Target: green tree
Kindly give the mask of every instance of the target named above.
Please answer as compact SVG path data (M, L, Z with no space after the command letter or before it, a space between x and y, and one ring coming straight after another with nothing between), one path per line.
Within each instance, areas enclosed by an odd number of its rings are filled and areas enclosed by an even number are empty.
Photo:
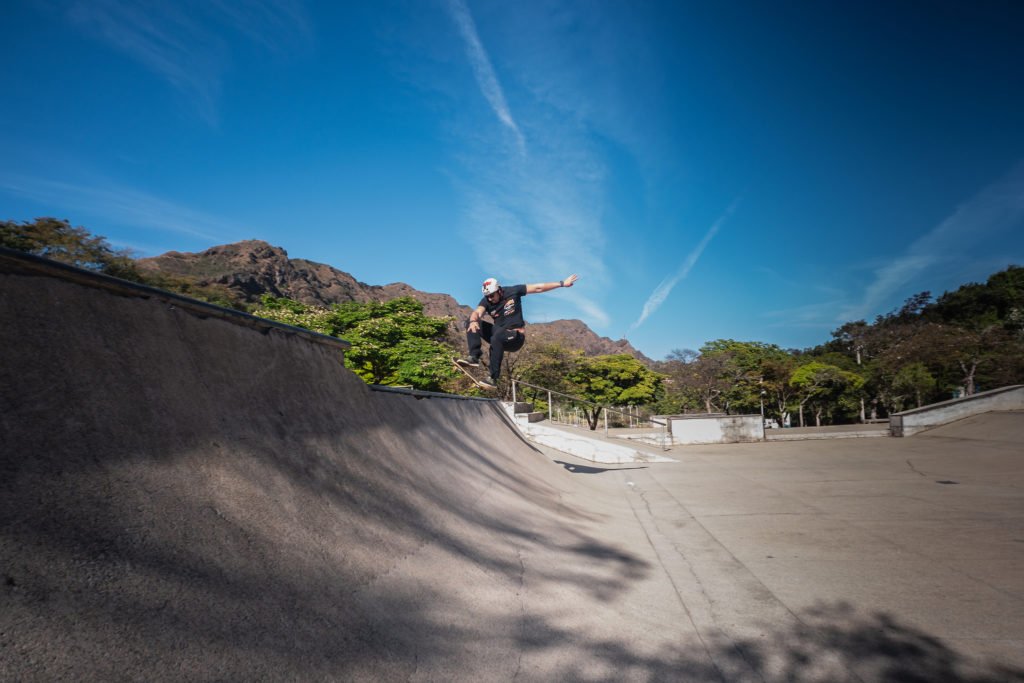
M790 382L798 390L800 398L799 407L800 425L804 427L804 406L813 408L817 426L821 426L821 420L824 413L830 412L844 400L850 402L850 394L860 389L864 383L864 379L858 374L843 370L835 366L817 361L812 361L797 368L793 373Z
M846 323L831 334L838 346L853 356L858 366L863 364L868 348L868 343L870 336L870 326L863 320Z
M394 350L398 360L393 375L395 385L409 385L420 390L437 391L443 390L449 381L456 377L451 361L455 350L434 339L427 339L419 337L411 337L401 340Z
M114 250L104 237L93 235L81 227L74 227L66 220L44 217L31 222L0 221L0 246L33 254L79 267L141 283L142 278L135 266L129 250Z
M639 406L651 404L659 399L663 393L662 376L649 369L636 359L626 354L581 358L568 376L574 387L573 393L598 405L583 407L591 430L596 430L603 406L620 405Z
M691 349L674 349L668 355L665 360L657 364L655 369L664 376L663 384L664 388L663 396L653 408L659 414L667 415L684 413L689 410L695 411L704 407L692 381L693 364L699 359L699 353Z
M893 387L898 391L913 393L916 399L916 407L921 407L923 403L923 397L933 392L936 386L936 381L924 364L916 361L900 369L896 374L893 381Z
M863 319L845 324L833 332L834 343L854 357L859 372L861 372L868 354L868 345L871 328ZM866 416L866 407L865 402L872 387L866 383L865 390L859 398L859 415L861 423L865 422Z
M768 412L772 412L773 399L781 395L784 406L786 390L784 386L789 380L787 372L782 383L771 383L771 378L776 377L780 366L788 366L793 356L776 345L753 341L739 341L728 339L720 339L708 343L701 347L701 354L698 362L705 366L702 370L705 399L711 399L709 376L713 372L716 376L719 400L728 413L759 413L763 408ZM706 400L707 411L711 412L712 400ZM784 409L780 407L780 418Z
M718 378L722 384L720 398L726 412L747 412L751 405L757 406L759 399L759 343L739 342L729 339L720 339L706 343L700 350L701 358L718 366Z
M555 391L570 394L574 388L570 382L569 377L583 356L583 352L569 347L560 341L542 341L528 343L520 352L505 355L505 362L510 378ZM520 396L532 395L537 410L547 410L547 393L521 386Z
M337 312L325 307L304 304L287 298L264 295L261 300L261 305L253 311L253 314L266 319L306 329L326 335L340 337L345 328L339 321Z
M1024 308L1010 307L1005 323L1007 328L1016 339L1024 340Z
M724 351L716 353L691 356L686 360L671 359L667 368L672 394L681 405L703 410L708 413L721 412L727 404L727 393L733 385L731 380L734 370L730 351Z
M923 315L930 320L980 330L988 327L1007 323L1015 308L1019 310L1024 306L1024 267L1011 266L990 276L985 284L970 283L962 286L954 291L943 294L934 304L924 311Z
M410 297L401 297L385 302L348 302L328 308L307 305L288 299L265 296L261 307L253 313L258 316L301 327L325 334L344 338L352 345L345 355L346 365L370 384L405 385L424 390L440 390L456 376L451 364L454 349L443 342L449 320L423 315L423 305Z
M785 354L777 358L768 360L762 365L763 381L761 388L765 393L764 397L767 404L772 406L770 410L766 410L766 414L775 414L781 423L785 422L786 415L797 407L796 400L797 389L790 383L790 379L798 363L796 357L790 354Z
M139 269L129 250L114 250L103 236L94 236L82 227L73 227L68 221L51 218L39 218L32 222L19 223L11 221L0 222L0 246L23 251L123 279L148 285L218 305L245 311L249 308L239 296L223 285L212 283L200 283L189 279Z

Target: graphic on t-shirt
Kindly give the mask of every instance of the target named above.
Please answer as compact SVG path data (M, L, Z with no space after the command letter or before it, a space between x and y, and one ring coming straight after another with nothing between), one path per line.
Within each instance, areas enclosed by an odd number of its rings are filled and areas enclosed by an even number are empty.
M515 285L502 288L502 298L497 302L492 303L485 296L478 304L492 317L498 326L511 328L522 328L525 324L522 315L521 305L518 303L522 296L527 295L527 289L525 285Z

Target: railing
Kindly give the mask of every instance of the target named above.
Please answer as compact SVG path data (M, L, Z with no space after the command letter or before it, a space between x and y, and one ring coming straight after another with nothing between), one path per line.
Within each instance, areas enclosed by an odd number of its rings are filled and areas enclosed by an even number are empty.
M522 380L512 379L512 397L513 403L517 403L519 385L547 393L548 417L549 421L554 422L554 396L562 397L574 404L582 404L592 406L601 410L603 414L605 436L609 437L608 413L614 413L626 417L631 428L634 420L638 423L649 422L653 425L658 425L662 427L661 437L659 443L663 450L668 450L671 443L671 438L668 432L668 422L658 420L652 416L645 416L637 410L637 412L625 412L608 405L599 403L530 383Z

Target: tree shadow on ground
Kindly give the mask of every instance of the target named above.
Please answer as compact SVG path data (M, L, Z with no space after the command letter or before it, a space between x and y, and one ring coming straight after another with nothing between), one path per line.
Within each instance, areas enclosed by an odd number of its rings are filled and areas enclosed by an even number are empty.
M377 394L340 366L335 350L275 332L264 334L136 298L122 298L57 281L29 278L0 303L0 345L6 350L0 368L0 598L0 679L276 679L298 675L408 676L422 662L467 661L466 647L439 608L468 602L467 583L516 612L526 556L557 557L530 577L540 585L563 585L599 601L610 601L650 570L647 563L587 530L599 517L561 502L558 485L546 480L559 471L509 427L497 404ZM504 623L509 632L468 633L466 642L512 639L519 625ZM452 635L422 651L434 632Z
M793 683L832 683L842 681L886 683L1019 683L1024 681L1024 669L1014 665L974 659L960 653L940 639L884 613L862 614L845 602L820 605L796 615L797 623L785 629L764 624L759 637L733 636L722 632L703 634L702 642L678 647L664 647L653 653L643 653L619 640L579 641L577 633L556 628L541 619L533 622L519 644L525 651L535 651L569 642L579 649L576 661L549 675L551 680L724 681L785 681Z
M340 366L332 350L276 332L266 334L186 313L156 301L79 291L77 286L32 277L26 283L4 282L11 295L0 300L0 439L0 680L512 679L531 654L559 653L539 677L566 680L738 680L730 672L780 670L796 681L822 681L813 662L831 657L876 662L880 680L935 680L984 683L1012 670L969 671L965 659L932 637L881 617L861 617L832 608L764 641L709 635L706 649L684 643L654 651L564 628L548 611L526 612L523 594L528 590L610 610L631 588L652 576L651 564L601 535L601 514L563 503L565 473L552 467L498 417L494 404L373 394Z

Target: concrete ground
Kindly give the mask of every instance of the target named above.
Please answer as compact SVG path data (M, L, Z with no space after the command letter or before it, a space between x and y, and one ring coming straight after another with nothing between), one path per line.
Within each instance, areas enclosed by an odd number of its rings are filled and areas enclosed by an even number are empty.
M496 403L373 392L342 366L336 350L278 330L263 330L183 308L179 302L10 265L0 268L0 571L0 680L23 681L450 681L1024 681L1024 413L992 413L909 438L764 443L675 449L672 463L603 468L525 443Z
M854 424L768 429L764 432L766 441L808 440L823 439L888 437L891 435L888 423L876 423L872 424ZM665 440L665 429L648 425L629 428L623 427L605 429L599 426L597 430L591 430L585 425L577 425L555 422L542 422L542 424L568 432L600 439L612 439L612 443L637 442L645 441L653 446Z
M580 461L567 464L569 470L607 480L608 495L619 489L640 529L636 553L653 552L652 565L668 577L689 620L724 680L877 680L1022 680L1024 656L1024 413L994 413L968 419L909 439L866 439L725 445L677 448L669 454L680 462L633 469L608 470Z

